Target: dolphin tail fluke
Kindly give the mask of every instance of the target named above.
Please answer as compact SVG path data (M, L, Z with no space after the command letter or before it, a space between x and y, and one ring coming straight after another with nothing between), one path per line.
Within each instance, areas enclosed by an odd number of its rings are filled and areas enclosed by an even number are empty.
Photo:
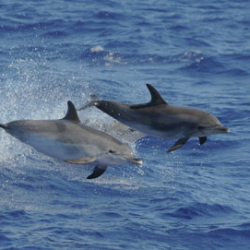
M179 139L167 152L168 152L168 153L178 149L184 145L189 139L190 138L186 137L184 138Z
M90 97L91 97L91 101L84 106L79 109L76 110L78 111L85 110L86 109L93 106L97 106L98 104L98 100L99 100L97 96L93 94L91 94Z
M7 129L7 126L5 124L1 124L0 122L0 127L4 129Z
M97 102L96 101L92 101L88 103L84 106L76 110L79 111L84 110L90 107L98 105L97 104Z
M100 176L106 171L107 167L108 166L96 166L94 169L93 173L86 178L88 179L92 179L96 178Z

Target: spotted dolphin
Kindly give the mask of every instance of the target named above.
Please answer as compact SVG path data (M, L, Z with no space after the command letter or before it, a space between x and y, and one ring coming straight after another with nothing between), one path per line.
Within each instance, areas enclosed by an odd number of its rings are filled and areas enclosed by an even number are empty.
M220 133L229 133L229 129L222 126L218 119L214 116L200 109L183 106L174 106L167 103L153 86L147 83L147 87L151 95L151 101L147 103L132 105L103 100L94 100L78 110L82 110L94 106L126 125L147 135L166 138L173 138L179 140L166 152L170 152L180 148L192 137L199 137L200 146L205 143L207 139L207 136Z
M48 156L74 164L87 164L95 166L93 173L86 178L91 179L96 178L104 173L108 165L131 164L141 165L142 161L135 158L131 148L126 144L122 143L116 139L105 133L87 126L81 123L77 114L74 104L69 101L67 114L63 119L57 120L19 120L10 122L6 124L0 124L0 127L4 129L8 133L26 144L30 145L38 151Z

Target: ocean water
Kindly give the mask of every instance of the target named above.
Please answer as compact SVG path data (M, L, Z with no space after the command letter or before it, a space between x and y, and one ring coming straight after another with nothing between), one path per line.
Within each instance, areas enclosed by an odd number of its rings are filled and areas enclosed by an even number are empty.
M132 104L147 102L150 96L145 84L149 83L156 87L168 103L179 105L185 105L203 109L218 117L224 126L230 128L231 133L211 136L204 145L199 146L197 139L192 139L180 149L169 154L165 153L176 141L146 136L135 141L118 133L112 126L115 121L94 107L79 113L81 120L109 133L130 144L138 157L144 160L142 167L130 165L111 167L99 178L94 180L85 179L93 171L91 166L76 166L58 161L43 155L18 141L4 132L0 132L0 250L29 249L35 250L64 249L117 250L121 249L190 250L250 249L250 135L249 131L250 115L250 18L250 2L245 0L197 1L178 0L174 1L157 0L113 1L65 0L43 1L29 0L25 1L3 0L0 4L0 122L3 123L18 119L57 119L63 117L67 108L67 101L72 100L78 108L90 100L90 94L94 93L100 98Z

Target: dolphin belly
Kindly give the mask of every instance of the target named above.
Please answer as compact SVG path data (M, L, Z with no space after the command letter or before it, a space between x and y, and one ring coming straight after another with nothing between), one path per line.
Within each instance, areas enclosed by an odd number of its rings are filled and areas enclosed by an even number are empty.
M31 146L39 152L51 157L61 160L69 159L73 159L81 157L85 157L89 155L85 152L89 150L84 150L83 146L79 144L74 144L61 142L53 139L40 136L32 135L23 135L23 142Z
M190 124L180 123L171 123L165 124L162 122L157 121L143 122L130 121L125 119L120 119L119 121L134 129L139 131L147 135L149 135L157 137L173 139L184 137L188 134L193 130L192 126Z

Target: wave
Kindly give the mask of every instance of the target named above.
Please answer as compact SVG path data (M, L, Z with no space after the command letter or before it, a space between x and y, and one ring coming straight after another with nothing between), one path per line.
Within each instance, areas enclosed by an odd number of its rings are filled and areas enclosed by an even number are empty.
M188 66L183 67L189 67L195 64L200 64L205 59L203 54L198 51L190 51L175 55L170 56L166 56L155 54L141 54L137 53L133 54L123 54L111 50L107 50L102 46L98 45L85 50L81 55L81 60L88 60L89 65L93 65L97 66L104 65L108 66L115 65L151 65L149 64L157 65L161 65L175 63L180 62L178 63L183 63ZM205 60L209 62L209 58Z
M203 56L195 60L191 60L190 63L189 63L183 67L182 66L182 70L190 72L190 73L194 71L198 72L211 73L215 73L224 70L224 65L218 61L215 57L205 57Z
M235 212L233 208L230 207L225 205L215 204L197 203L197 202L190 206L186 206L179 208L171 213L164 214L164 216L168 216L183 219L190 219L188 220L194 219L198 217L210 217L221 216L230 214Z
M248 72L245 70L237 68L233 68L235 69L230 69L222 71L217 72L217 74L222 75L224 75L236 77L244 77L249 76L249 72Z
M122 20L126 19L126 17L121 11L120 13L116 12L104 11L100 11L96 13L91 17L95 19L108 20L115 20L120 22Z
M219 237L223 237L229 239L233 237L233 238L238 237L240 237L242 240L245 239L249 240L250 230L250 228L244 228L246 229L239 228L235 228L235 226L229 227L225 227L221 226L221 227L217 229L211 230L208 233L208 235L213 236Z

